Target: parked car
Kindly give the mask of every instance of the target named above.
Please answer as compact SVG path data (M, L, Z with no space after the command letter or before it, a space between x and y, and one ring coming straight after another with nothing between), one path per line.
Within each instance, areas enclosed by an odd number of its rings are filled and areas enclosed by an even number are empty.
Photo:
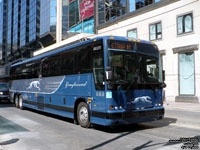
M1 82L0 83L0 101L9 101L9 88L7 83Z

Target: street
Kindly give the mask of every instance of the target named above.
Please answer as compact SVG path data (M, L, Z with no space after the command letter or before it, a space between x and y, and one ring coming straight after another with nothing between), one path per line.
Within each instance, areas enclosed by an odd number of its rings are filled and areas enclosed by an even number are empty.
M0 150L58 150L75 149L79 150L84 149L123 150L141 150L161 150L190 149L187 144L189 140L185 138L200 139L200 104L191 104L173 103L171 104L165 103L165 117L163 120L147 123L116 127L112 128L94 125L92 128L86 129L74 124L73 120L32 110L30 109L20 110L16 108L11 104L0 104ZM200 147L199 141L192 146ZM180 139L185 139L185 142L181 142ZM168 140L177 140L173 142ZM191 109L187 109L188 106Z

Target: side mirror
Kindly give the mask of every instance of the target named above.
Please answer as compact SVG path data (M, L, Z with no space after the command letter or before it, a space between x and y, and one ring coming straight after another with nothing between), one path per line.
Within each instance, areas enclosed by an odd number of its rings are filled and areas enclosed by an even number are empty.
M161 88L166 88L167 85L163 82L161 85Z
M165 81L165 70L162 70L162 74L163 82Z
M112 71L106 71L105 73L106 79L107 81L112 80Z

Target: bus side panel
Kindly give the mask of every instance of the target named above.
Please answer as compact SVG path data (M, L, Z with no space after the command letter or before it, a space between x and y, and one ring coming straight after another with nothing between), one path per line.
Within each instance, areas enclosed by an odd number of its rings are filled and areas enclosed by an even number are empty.
M24 102L24 106L35 109L48 112L67 117L73 118L74 116L73 111L74 113L74 107L75 101L79 98L83 98L87 100L88 97L92 96L92 87L91 83L92 75L90 74L81 74L77 75L64 76L54 77L50 77L34 79L24 80L19 80L13 81L11 87L12 93L17 93L22 94Z
M77 98L78 97L87 97L92 95L91 90L92 92L91 85L91 74L80 74L78 75L74 75L66 76L65 80L64 81L64 82L61 87L56 93L61 94L67 95L71 95L72 97L72 95Z

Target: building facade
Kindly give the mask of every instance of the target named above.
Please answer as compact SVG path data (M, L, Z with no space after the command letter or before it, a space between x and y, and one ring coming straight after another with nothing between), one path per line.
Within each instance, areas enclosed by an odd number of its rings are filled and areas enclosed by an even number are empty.
M176 101L199 102L200 94L200 67L199 69L200 61L199 59L200 55L199 47L200 41L200 11L199 7L200 5L200 1L196 0L162 0L162 1L155 3L126 14L122 17L110 22L98 26L98 35L108 35L125 36L147 40L154 42L158 45L162 57L163 67L165 71L166 75L166 81L167 86L165 90L167 100Z

